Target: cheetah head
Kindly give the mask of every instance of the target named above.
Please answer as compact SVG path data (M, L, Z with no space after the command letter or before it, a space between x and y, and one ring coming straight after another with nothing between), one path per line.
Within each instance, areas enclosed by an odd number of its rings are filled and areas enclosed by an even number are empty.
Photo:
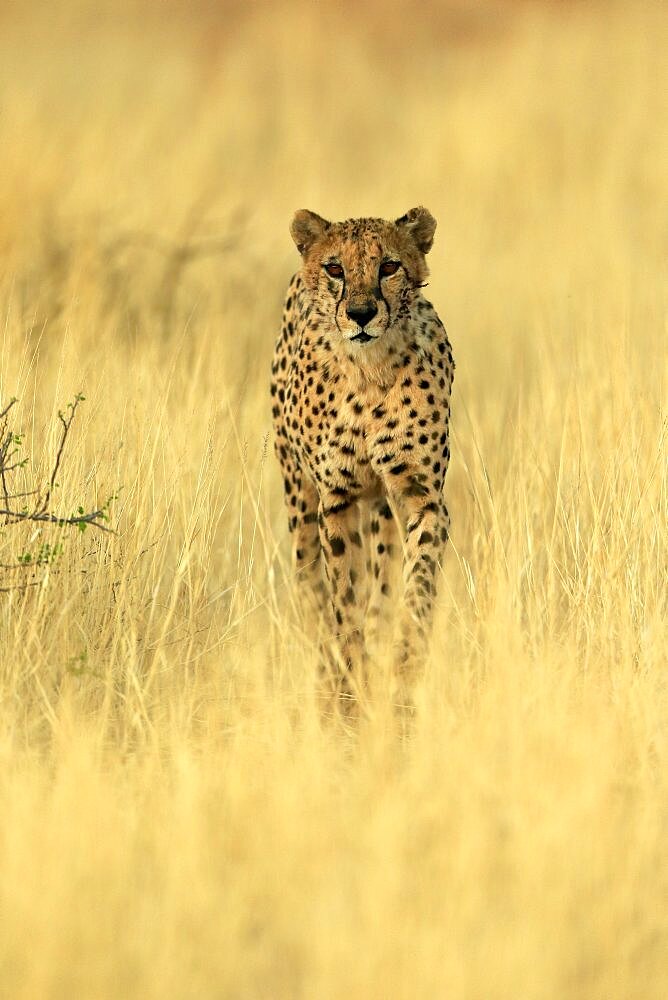
M380 219L364 218L332 223L307 210L300 210L295 214L291 227L291 234L303 259L302 274L317 313L331 321L343 340L349 353L355 354L377 341L396 324L409 317L411 303L426 279L428 272L425 256L432 246L436 222L426 208L418 207L411 210L393 222Z

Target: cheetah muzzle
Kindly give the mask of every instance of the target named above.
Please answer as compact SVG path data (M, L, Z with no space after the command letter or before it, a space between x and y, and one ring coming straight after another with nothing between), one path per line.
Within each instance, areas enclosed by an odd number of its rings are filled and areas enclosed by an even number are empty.
M362 330L360 333L350 338L352 342L363 344L368 343L378 338L373 337L366 333Z
M363 665L367 647L373 640L394 638L399 677L410 677L425 658L431 626L439 563L450 528L442 491L450 456L449 438L450 399L455 365L447 334L432 304L421 294L428 272L425 257L432 245L436 224L430 213L420 206L394 221L366 217L333 223L305 209L295 214L290 231L303 259L287 290L282 325L274 356L271 387L276 451L282 470L295 567L306 603L332 615L343 678ZM392 557L403 551L403 582L399 591L392 578ZM391 636L388 621L397 621L397 636Z

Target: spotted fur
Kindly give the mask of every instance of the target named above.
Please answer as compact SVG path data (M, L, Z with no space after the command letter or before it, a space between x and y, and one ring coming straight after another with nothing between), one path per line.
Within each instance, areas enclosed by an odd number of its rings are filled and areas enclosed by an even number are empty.
M281 332L276 345L271 385L276 451L282 471L296 569L308 600L329 601L344 665L349 669L364 659L366 631L385 618L398 619L398 661L403 667L423 661L431 625L439 560L449 532L449 519L442 492L450 455L448 432L454 364L450 343L437 313L421 293L428 273L425 258L432 244L436 223L426 208L415 208L394 222L370 218L331 223L309 211L297 211L290 229L303 261L287 290ZM390 562L403 546L403 593L392 588Z

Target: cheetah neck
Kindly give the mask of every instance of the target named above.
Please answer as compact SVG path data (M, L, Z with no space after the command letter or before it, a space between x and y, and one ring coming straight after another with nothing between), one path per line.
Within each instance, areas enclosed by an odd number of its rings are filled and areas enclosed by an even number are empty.
M408 345L410 338L407 322L403 321L389 328L375 343L359 346L351 343L339 344L334 348L337 364L354 391L361 391L368 386L376 386L387 391L395 383L399 367L398 361Z

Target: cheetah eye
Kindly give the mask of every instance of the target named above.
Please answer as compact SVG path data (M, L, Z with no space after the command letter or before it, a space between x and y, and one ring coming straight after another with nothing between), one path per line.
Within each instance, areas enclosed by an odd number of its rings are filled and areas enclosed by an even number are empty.
M338 278L342 278L344 274L343 266L335 262L331 262L324 265L324 269L331 277Z
M400 261L386 260L381 263L379 270L381 277L390 276L396 273L400 266Z

